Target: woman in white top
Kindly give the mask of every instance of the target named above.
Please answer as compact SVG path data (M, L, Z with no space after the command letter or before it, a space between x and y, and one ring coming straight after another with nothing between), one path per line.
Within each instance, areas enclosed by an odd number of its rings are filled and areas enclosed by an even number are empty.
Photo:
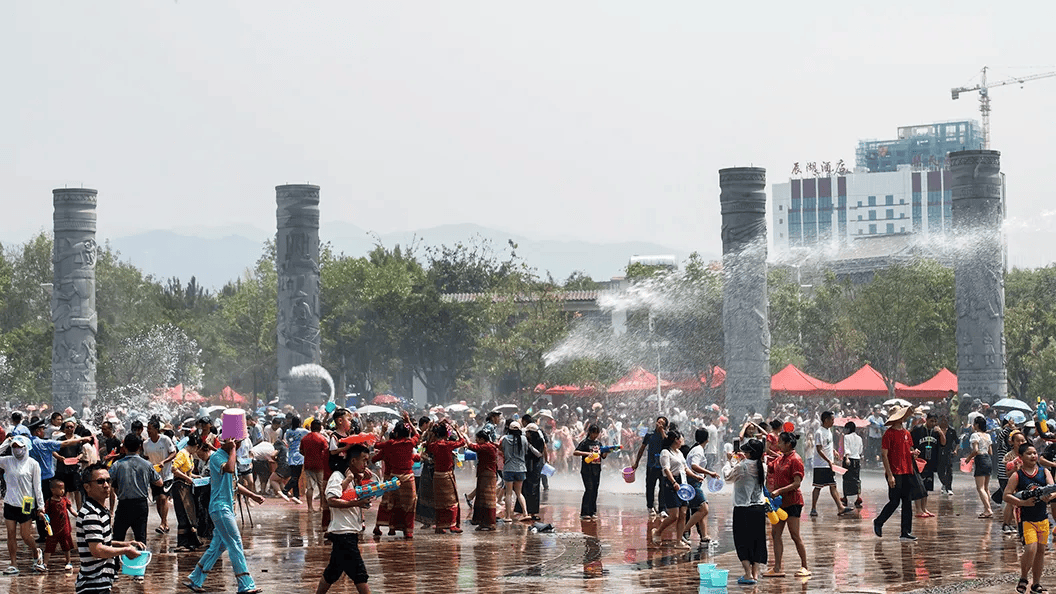
M738 580L738 584L749 585L756 583L762 569L768 563L766 506L763 491L765 480L765 469L763 461L765 446L761 440L751 439L741 445L741 455L731 452L727 455L730 461L724 469L725 480L734 484L734 497L733 530L735 549L744 569L744 574Z
M660 455L660 464L663 476L661 483L661 495L669 515L663 521L658 528L652 530L651 534L653 543L659 543L662 533L674 524L675 530L675 547L680 548L691 548L689 542L684 536L689 501L681 499L678 495L678 491L682 484L686 483L687 475L702 481L700 475L688 469L685 458L680 450L684 442L682 435L676 430L669 430L662 442L662 449Z
M978 517L982 519L992 518L991 500L989 494L989 484L992 471L992 441L990 436L986 431L986 420L982 415L973 419L973 427L974 431L971 436L969 442L972 451L965 460L974 460L975 464L974 474L977 492L984 507L984 511Z

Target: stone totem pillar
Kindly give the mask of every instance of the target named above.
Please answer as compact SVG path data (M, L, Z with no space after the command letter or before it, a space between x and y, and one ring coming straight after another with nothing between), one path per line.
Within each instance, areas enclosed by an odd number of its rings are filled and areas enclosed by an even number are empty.
M1003 220L1003 182L1000 172L1000 152L991 150L967 150L949 154L952 177L952 213L955 238L955 300L957 316L956 332L958 363L958 390L990 404L1007 395L1004 328L1004 243L1001 228Z
M732 423L739 424L751 409L763 415L767 414L770 398L768 307L765 172L765 168L745 167L719 170L724 275L723 314L724 345L726 369L726 401Z
M95 280L95 267L97 255L96 232L97 191L90 189L54 189L53 193L54 215L53 279L51 308L54 327L52 362L52 383L53 409L60 411L70 406L79 414L86 400L94 400L97 392L96 379L96 338L97 326Z
M319 381L290 377L290 370L299 365L321 362L320 337L319 200L319 187L312 185L277 185L277 218L276 261L278 280L277 308L278 366L279 401L299 407L307 402L318 403L320 395Z

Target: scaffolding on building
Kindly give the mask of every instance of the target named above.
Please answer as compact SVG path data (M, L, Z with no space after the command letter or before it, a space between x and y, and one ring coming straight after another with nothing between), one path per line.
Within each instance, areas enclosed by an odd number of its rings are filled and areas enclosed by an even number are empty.
M919 125L898 127L898 138L891 140L863 140L859 142L856 152L856 166L859 171L868 172L882 172L897 171L899 166L906 165L919 169L933 169L944 168L947 155L951 152L964 150L981 149L983 145L983 134L981 125L973 120L962 120Z

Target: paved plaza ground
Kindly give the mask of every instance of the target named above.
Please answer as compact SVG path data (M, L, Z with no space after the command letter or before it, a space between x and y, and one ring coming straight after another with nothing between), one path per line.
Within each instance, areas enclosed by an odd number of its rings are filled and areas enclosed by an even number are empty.
M730 488L712 497L711 535L718 537L718 545L710 549L689 551L646 545L648 521L640 482L630 485L620 482L617 471L605 468L598 522L581 522L578 511L581 489L578 475L557 478L546 496L543 516L558 528L554 534L532 534L525 525L503 525L494 533L474 532L467 522L464 535L437 535L421 530L411 542L387 536L376 542L368 537L362 547L373 591L399 593L502 592L722 592L700 589L696 564L709 561L730 570L729 592L789 593L796 592L1014 592L1018 541L1001 535L999 521L976 519L981 507L964 474L956 476L954 497L934 496L932 508L940 517L915 521L916 543L899 543L896 514L882 539L873 536L871 522L886 499L881 475L869 472L865 478L865 504L861 512L838 520L832 499L821 499L818 519L803 518L803 534L813 575L809 580L790 577L796 566L794 551L786 547L788 577L763 580L754 588L735 585L741 568L732 549ZM250 570L266 593L312 592L328 559L330 546L324 543L317 516L278 500L272 500L252 510L254 527L247 522L243 534ZM155 554L143 585L122 577L117 584L121 594L190 592L179 585L194 567L199 554L174 554L175 535L154 535L157 518L152 508L148 546ZM56 568L44 576L30 572L25 548L20 543L21 576L0 578L0 593L23 594L73 592L73 577ZM205 585L211 592L235 592L235 582L228 564L223 559ZM330 592L355 592L344 577ZM460 478L460 492L472 486L469 473Z

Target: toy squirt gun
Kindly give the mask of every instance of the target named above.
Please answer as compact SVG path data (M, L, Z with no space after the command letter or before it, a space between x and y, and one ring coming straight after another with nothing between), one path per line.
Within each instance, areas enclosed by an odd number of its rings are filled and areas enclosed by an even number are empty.
M1056 493L1056 484L1051 485L1037 486L1019 491L1013 493L1013 496L1023 501L1028 501L1032 499L1039 499L1044 496L1052 493Z
M781 506L782 499L780 495L776 497L764 487L764 494L767 508L766 513L767 517L772 525L777 525L780 521L788 520L788 514Z
M350 501L367 497L374 497L390 491L394 491L400 489L400 480L395 477L386 481L366 483L347 490L342 493L342 499Z

